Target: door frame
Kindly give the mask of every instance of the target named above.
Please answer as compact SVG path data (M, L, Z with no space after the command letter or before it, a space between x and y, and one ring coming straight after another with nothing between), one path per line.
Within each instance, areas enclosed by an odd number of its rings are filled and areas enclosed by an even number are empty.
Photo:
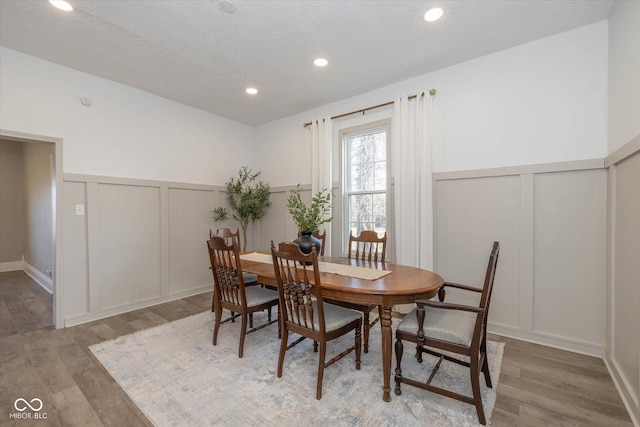
M11 141L31 143L50 143L54 145L54 171L55 197L52 204L53 258L53 270L52 274L53 292L53 324L56 329L64 327L63 298L63 282L61 279L63 276L62 237L63 233L62 222L62 199L63 177L63 140L60 138L0 129L0 138Z

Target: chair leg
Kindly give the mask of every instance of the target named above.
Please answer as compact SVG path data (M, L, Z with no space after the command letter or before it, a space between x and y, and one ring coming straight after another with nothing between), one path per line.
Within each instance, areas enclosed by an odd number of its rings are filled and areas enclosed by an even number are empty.
M478 366L478 360L472 360L470 368L471 382L472 387L474 404L476 408L477 413L480 424L486 425L486 421L483 407L482 402L480 388L480 382Z
M396 395L401 395L401 385L402 375L401 362L403 354L403 344L401 339L397 338L395 345L396 364L395 377L395 381L396 383L394 391Z
M364 314L363 324L364 328L364 353L368 353L369 333L370 329L369 316L369 312L364 311L366 312L362 313Z
M277 377L281 377L282 375L284 359L288 342L288 330L285 328L283 328L282 331L281 343L279 356L278 361L277 373Z
M211 312L214 312L215 304L215 291L214 294L212 296L211 308Z
M486 344L486 336L485 338L481 344L480 349L480 353L483 358L483 364L481 370L483 373L485 378L485 382L488 388L492 388L492 384L489 371L487 355Z
M249 313L249 328L253 328L253 313Z
M362 344L361 329L361 325L357 325L355 332L356 362L356 370L360 370L361 368L361 350Z
M324 372L326 353L326 341L320 342L320 350L318 368L317 388L316 393L316 399L319 400L321 399L322 391L323 374Z
M241 333L239 345L239 358L243 358L243 351L245 339L247 332L247 318L252 314L243 313L241 317Z
M215 312L214 330L213 335L213 345L215 346L217 343L217 337L221 321L222 315L222 308L217 309Z

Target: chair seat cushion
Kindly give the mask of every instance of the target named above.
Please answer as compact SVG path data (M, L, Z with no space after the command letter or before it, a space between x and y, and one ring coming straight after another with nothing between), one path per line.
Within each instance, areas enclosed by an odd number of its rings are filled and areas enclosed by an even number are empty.
M471 345L477 314L459 310L452 310L442 309L425 306L425 318L423 328L426 337L447 341L467 346ZM398 326L398 330L405 332L416 334L418 330L417 311L417 306L411 312L407 314Z
M248 307L256 306L273 301L277 301L279 297L277 292L273 290L266 288L262 288L257 286L245 287L245 291L247 302Z
M332 331L340 328L355 320L363 318L361 312L342 307L328 303L324 303L325 329L327 331ZM317 312L318 314L317 305L317 301L313 301L314 317L314 323L318 322Z
M257 280L258 276L255 274L243 272L242 273L243 280L245 284L251 284L258 281Z

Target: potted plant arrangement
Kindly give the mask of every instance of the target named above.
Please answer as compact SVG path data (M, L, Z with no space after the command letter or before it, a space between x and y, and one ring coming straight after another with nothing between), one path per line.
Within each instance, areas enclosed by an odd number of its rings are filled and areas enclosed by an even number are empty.
M301 236L293 241L299 245L302 252L307 254L311 251L314 244L319 255L321 248L321 241L312 235L313 231L318 230L320 225L331 221L333 217L329 217L331 205L331 199L332 195L330 191L326 189L317 192L313 197L309 206L304 203L301 198L301 189L299 183L297 188L291 191L287 201L287 207L297 226Z
M254 172L245 165L239 171L237 178L231 177L226 184L227 192L227 197L230 207L236 212L232 217L239 222L242 229L243 239L242 251L246 251L247 245L247 230L250 222L254 222L262 218L266 213L268 208L271 204L270 200L270 189L269 184L262 182L255 182L261 172ZM212 212L215 221L216 217L225 220L227 219L226 209L220 207Z

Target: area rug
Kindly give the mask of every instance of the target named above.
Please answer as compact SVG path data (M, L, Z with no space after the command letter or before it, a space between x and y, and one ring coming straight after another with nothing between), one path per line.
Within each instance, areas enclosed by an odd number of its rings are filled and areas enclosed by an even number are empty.
M322 400L315 400L318 353L313 353L311 341L306 340L286 353L282 378L276 377L279 342L275 323L246 337L243 359L238 359L239 322L222 324L216 347L212 346L213 313L205 312L200 314L91 346L93 353L147 417L157 426L295 426L321 425L342 426L472 426L479 425L474 406L402 384L402 396L395 395L392 378L392 402L382 401L382 372L379 324L371 330L369 353L362 353L361 371L355 370L354 352L325 369ZM504 344L488 341L490 370L494 386L491 390L481 380L483 400L487 419L491 416L495 401ZM468 370L444 361L433 383L471 395ZM436 359L426 354L422 366L414 359L412 345L407 344L403 361L403 373L426 378ZM327 360L353 343L353 334L328 342ZM255 317L256 324L263 320L259 312ZM396 368L394 356L392 371Z

